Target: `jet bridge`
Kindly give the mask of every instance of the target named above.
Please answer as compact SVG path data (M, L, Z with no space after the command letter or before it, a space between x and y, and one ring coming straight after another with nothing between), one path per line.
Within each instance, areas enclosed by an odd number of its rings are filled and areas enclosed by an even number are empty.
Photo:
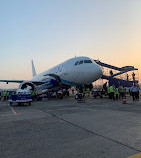
M134 84L132 83L138 83L138 79L135 71L139 70L133 66L125 66L120 68L109 64L104 63L98 60L94 60L97 64L101 66L103 70L103 77L102 75L101 79L105 79L109 81L109 85L110 87L113 83L116 86L122 85L126 87L130 87ZM107 72L106 70L107 68Z

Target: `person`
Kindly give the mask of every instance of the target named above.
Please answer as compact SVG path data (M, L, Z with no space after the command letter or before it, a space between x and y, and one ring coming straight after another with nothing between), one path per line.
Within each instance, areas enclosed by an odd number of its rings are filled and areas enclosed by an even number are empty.
M121 91L122 99L126 94L126 89L123 85Z
M88 98L90 95L90 88L88 86L87 90Z
M4 99L4 92L2 90L1 95L1 99Z
M110 75L112 76L113 75L113 71L111 69L110 71Z
M35 97L35 91L32 90L30 91L32 98L33 101Z
M78 89L79 93L83 93L82 92L83 87L81 85Z
M115 87L113 83L111 87L110 85L110 95L112 100L115 100L114 94L115 90Z
M7 91L7 96L6 96L8 100L9 98L9 91Z
M74 88L72 88L72 94L74 94Z
M12 95L15 95L17 93L14 91L12 91Z
M136 96L137 92L136 84L133 84L133 85L130 90L132 93L132 97L134 102L136 100Z
M110 87L108 87L107 90L108 98L111 99L110 92Z
M83 97L84 99L85 96L85 87L84 85L82 89Z
M117 101L119 97L119 95L118 88L116 87L115 91L116 99Z
M127 81L129 81L129 75L127 73Z
M4 100L6 100L7 93L8 92L4 91Z
M104 85L103 83L103 88L107 94L107 81Z
M132 76L134 82L135 80L135 73L133 71Z
M121 84L118 88L119 98L120 99L122 95L121 88L122 90L122 86Z
M136 95L136 100L139 101L139 94L140 88L138 84L137 83L136 90L137 90Z

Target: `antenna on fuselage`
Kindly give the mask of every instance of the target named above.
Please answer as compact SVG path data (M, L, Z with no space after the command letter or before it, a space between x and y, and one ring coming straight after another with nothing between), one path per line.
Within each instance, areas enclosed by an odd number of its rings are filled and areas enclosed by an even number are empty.
M34 65L33 60L31 61L32 63L32 75L33 77L36 76L36 71Z

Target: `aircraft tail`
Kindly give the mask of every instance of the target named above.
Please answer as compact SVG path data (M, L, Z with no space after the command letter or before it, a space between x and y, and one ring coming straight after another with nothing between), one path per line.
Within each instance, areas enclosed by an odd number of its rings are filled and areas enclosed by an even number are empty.
M32 75L33 77L36 76L36 72L33 61L32 59Z

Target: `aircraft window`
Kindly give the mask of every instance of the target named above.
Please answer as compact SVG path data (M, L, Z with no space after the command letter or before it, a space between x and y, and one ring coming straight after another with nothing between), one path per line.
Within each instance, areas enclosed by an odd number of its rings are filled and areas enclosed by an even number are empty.
M77 61L74 66L78 64L79 61Z
M84 60L84 63L92 63L92 61L90 60Z
M83 64L83 60L81 60L78 64L78 65Z

